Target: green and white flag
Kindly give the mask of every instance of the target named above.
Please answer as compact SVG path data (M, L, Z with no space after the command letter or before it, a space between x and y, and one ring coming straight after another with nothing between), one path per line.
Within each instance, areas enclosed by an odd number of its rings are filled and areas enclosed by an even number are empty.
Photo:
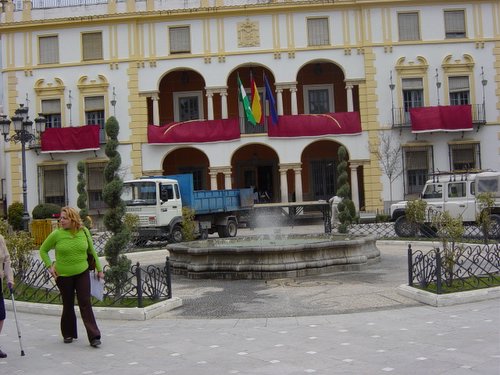
M238 74L237 81L238 79L238 84L239 98L242 104L244 109L245 115L248 121L254 125L256 125L256 121L252 112L249 99L244 88Z

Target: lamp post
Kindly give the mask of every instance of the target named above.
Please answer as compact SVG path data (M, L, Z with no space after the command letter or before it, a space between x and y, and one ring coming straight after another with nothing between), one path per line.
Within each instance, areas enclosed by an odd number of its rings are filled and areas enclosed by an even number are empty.
M483 115L483 119L485 122L486 124L486 120L485 103L485 86L486 86L488 82L484 75L484 70L482 66L481 69L481 75L482 81L481 79L482 89Z
M5 142L21 143L22 161L22 178L23 200L23 226L24 230L28 230L28 225L30 218L28 210L27 199L26 161L26 144L29 144L37 139L37 135L41 135L45 130L46 119L40 114L35 120L35 134L33 131L33 121L30 120L28 114L29 108L24 106L23 104L20 104L18 109L15 110L15 115L10 119L5 115L0 115L0 126ZM11 122L13 122L15 134L9 136Z
M394 128L394 94L395 84L393 83L392 70L390 72L390 82L389 87L391 91L391 109L392 125Z
M72 125L72 111L71 113L72 105L72 99L71 90L69 90L68 100L68 104L67 102L66 106L69 111L69 123L71 127Z
M117 117L116 116L116 106L117 102L116 98L115 87L113 87L112 97L112 101L111 99L110 103L113 108L113 116Z
M436 72L435 76L436 80L437 100L437 104L439 107L440 103L439 91L441 87L441 82L439 81L439 77L438 70L436 67Z

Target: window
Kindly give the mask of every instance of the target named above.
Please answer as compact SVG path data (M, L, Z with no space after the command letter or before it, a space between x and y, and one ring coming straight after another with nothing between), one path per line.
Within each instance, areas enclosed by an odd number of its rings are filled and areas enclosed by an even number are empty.
M432 162L432 146L424 146L420 147L404 147L403 149L405 185L405 194L417 194L421 192L428 177L429 172L433 169Z
M46 128L61 128L61 106L60 99L49 99L47 100L42 100L41 103L42 113L46 120Z
M410 13L398 13L398 19L399 41L411 41L420 40L419 21L419 16L417 12Z
M463 10L455 10L453 11L444 11L445 36L445 38L466 38L465 23L465 15Z
M106 139L104 127L105 125L104 96L97 96L93 97L85 97L85 119L87 125L100 125L100 142L104 143Z
M102 162L97 163L93 162L87 164L87 183L88 203L89 209L103 209L107 207L107 205L103 199L104 175L104 169L108 163Z
M38 38L39 46L39 64L52 64L59 63L59 53L58 40L58 36L44 36Z
M103 60L102 32L94 32L92 33L86 33L82 34L82 47L83 59L84 61L91 60Z
M309 46L318 46L329 45L330 43L329 33L328 20L327 18L312 18L307 20L308 45Z
M40 203L51 203L56 204L62 207L68 204L67 198L66 185L67 176L66 165L52 165L48 166L39 166L39 197Z
M188 25L184 27L173 27L169 28L169 32L170 52L171 54L182 53L190 53L191 50L190 45L190 29Z
M450 105L463 105L470 104L470 96L469 81L469 77L465 76L460 76L456 77L449 77L449 89Z
M203 113L202 96L201 92L195 91L197 92L177 92L173 94L174 100L174 121L185 121L202 119L204 115Z
M462 171L481 168L480 157L480 147L479 143L455 143L449 145L450 162L450 166L451 170L458 171Z
M409 112L411 108L422 107L423 105L423 83L421 78L406 78L402 79L403 101L404 106L405 120L406 124L410 122L410 116Z
M466 187L466 183L464 182L450 182L448 185L448 197L451 198L462 198L466 196L466 191L467 193Z
M330 85L313 85L309 86L304 86L304 109L306 114L316 114L329 113L334 112L333 103L333 87Z

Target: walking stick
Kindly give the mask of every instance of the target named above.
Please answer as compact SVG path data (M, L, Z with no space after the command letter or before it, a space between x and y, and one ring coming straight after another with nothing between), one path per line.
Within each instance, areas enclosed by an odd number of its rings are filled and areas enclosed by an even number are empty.
M18 336L21 353L21 356L25 356L25 352L24 352L22 344L21 333L17 317L17 313L15 304L15 300L13 290L13 289L10 285L9 289L11 296L13 307L13 309L15 320Z

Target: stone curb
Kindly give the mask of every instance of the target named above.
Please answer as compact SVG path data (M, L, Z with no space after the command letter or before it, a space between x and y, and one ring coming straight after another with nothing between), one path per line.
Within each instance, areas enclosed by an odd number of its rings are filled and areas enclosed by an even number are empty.
M396 288L399 294L425 304L437 307L449 306L482 301L491 299L500 298L500 287L494 287L468 291L444 294L439 295L406 285L405 283Z
M136 320L141 321L154 318L166 312L176 308L182 306L182 299L173 296L171 299L159 302L149 306L142 308L133 307L129 308L99 307L93 306L94 315L98 319L121 320ZM36 303L20 301L15 301L16 311L30 313L57 316L61 315L62 305ZM7 302L6 305L6 310L13 311L12 304ZM77 310L77 315L80 316L78 308Z

